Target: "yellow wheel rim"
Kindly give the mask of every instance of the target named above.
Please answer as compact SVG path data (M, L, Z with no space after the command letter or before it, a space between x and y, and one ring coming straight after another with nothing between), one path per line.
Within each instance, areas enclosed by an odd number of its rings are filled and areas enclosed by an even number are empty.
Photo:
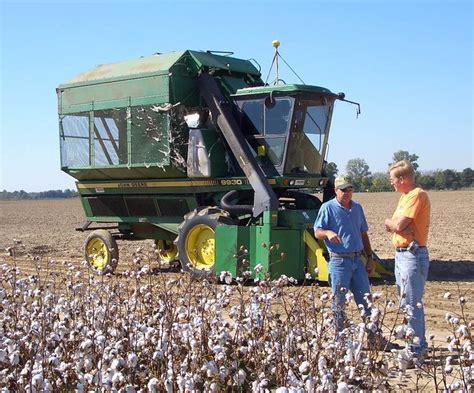
M97 238L93 238L87 243L86 250L89 264L94 268L98 270L104 269L108 262L109 256L108 250L106 245L101 239Z
M215 231L207 225L201 224L192 228L189 233L186 240L186 251L188 258L193 266L195 268L200 270L213 268L215 260Z
M174 245L172 241L157 240L156 244L159 258L164 262L169 262L173 261L176 257L177 253L177 249L176 245Z

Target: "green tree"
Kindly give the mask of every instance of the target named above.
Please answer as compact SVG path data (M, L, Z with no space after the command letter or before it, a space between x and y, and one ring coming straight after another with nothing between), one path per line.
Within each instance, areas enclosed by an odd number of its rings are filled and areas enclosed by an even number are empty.
M435 188L435 176L432 174L426 173L421 174L417 175L416 180L417 184L424 189L427 190Z
M349 160L346 166L347 175L351 178L355 188L357 191L366 190L365 185L368 182L362 179L369 177L371 173L369 169L369 166L365 160L361 158L355 158Z
M327 177L329 177L333 182L339 171L337 167L337 164L333 162L328 162L330 163L326 163L325 169L325 173Z
M374 173L372 177L372 184L371 191L377 192L386 191L390 191L393 189L390 183L390 181L388 175L384 173Z
M474 185L474 171L470 168L466 168L461 172L460 177L460 185L463 187L469 187Z
M415 154L410 154L408 151L400 150L393 154L392 162L388 164L390 165L389 166L393 163L403 160L407 160L412 163L413 166L415 170L416 171L419 166L416 162L418 160L419 156Z
M443 171L444 174L445 188L450 189L458 189L460 185L459 183L459 179L458 174L454 171L450 169L447 169Z

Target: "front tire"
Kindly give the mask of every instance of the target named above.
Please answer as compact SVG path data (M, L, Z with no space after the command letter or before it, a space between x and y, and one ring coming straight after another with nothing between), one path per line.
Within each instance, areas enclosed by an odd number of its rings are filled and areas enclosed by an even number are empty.
M117 243L108 230L99 229L90 233L85 242L85 258L89 267L95 274L102 275L113 272L117 267L119 255Z
M161 262L165 263L170 264L174 261L175 261L178 251L176 245L172 242L174 241L166 240L156 240L155 242L157 254Z
M184 271L191 272L194 276L201 277L210 276L215 270L215 230L218 224L232 225L234 222L230 217L228 212L215 207L207 207L203 209L196 209L185 216L183 221L178 228L178 237L176 240L178 251L178 258Z

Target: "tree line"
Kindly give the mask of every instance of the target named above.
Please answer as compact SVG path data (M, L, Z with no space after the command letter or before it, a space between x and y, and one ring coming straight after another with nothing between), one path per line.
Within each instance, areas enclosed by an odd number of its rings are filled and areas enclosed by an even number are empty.
M0 192L0 200L26 200L49 199L55 199L72 198L78 196L78 192L67 188L66 190L51 190L39 192L27 192L23 190L10 192L5 190Z
M393 163L405 159L411 162L416 171L416 184L426 190L457 190L457 189L474 187L474 171L470 168L466 168L461 171L450 170L452 169L425 171L418 171L419 166L417 161L419 157L406 151L400 150L393 154L392 162L387 164L387 173L376 172L372 174L366 161L361 158L354 158L349 160L346 166L346 174L350 177L356 191L369 191L376 192L393 190L393 186L391 186L388 174L388 168ZM335 163L331 162L326 165L326 171L329 177L333 179L340 173Z

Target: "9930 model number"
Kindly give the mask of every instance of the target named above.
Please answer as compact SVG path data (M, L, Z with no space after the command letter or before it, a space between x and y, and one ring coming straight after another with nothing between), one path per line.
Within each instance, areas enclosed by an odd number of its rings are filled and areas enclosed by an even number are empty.
M220 184L223 185L228 186L239 185L243 185L243 180L239 179L228 179L226 180L220 180Z

